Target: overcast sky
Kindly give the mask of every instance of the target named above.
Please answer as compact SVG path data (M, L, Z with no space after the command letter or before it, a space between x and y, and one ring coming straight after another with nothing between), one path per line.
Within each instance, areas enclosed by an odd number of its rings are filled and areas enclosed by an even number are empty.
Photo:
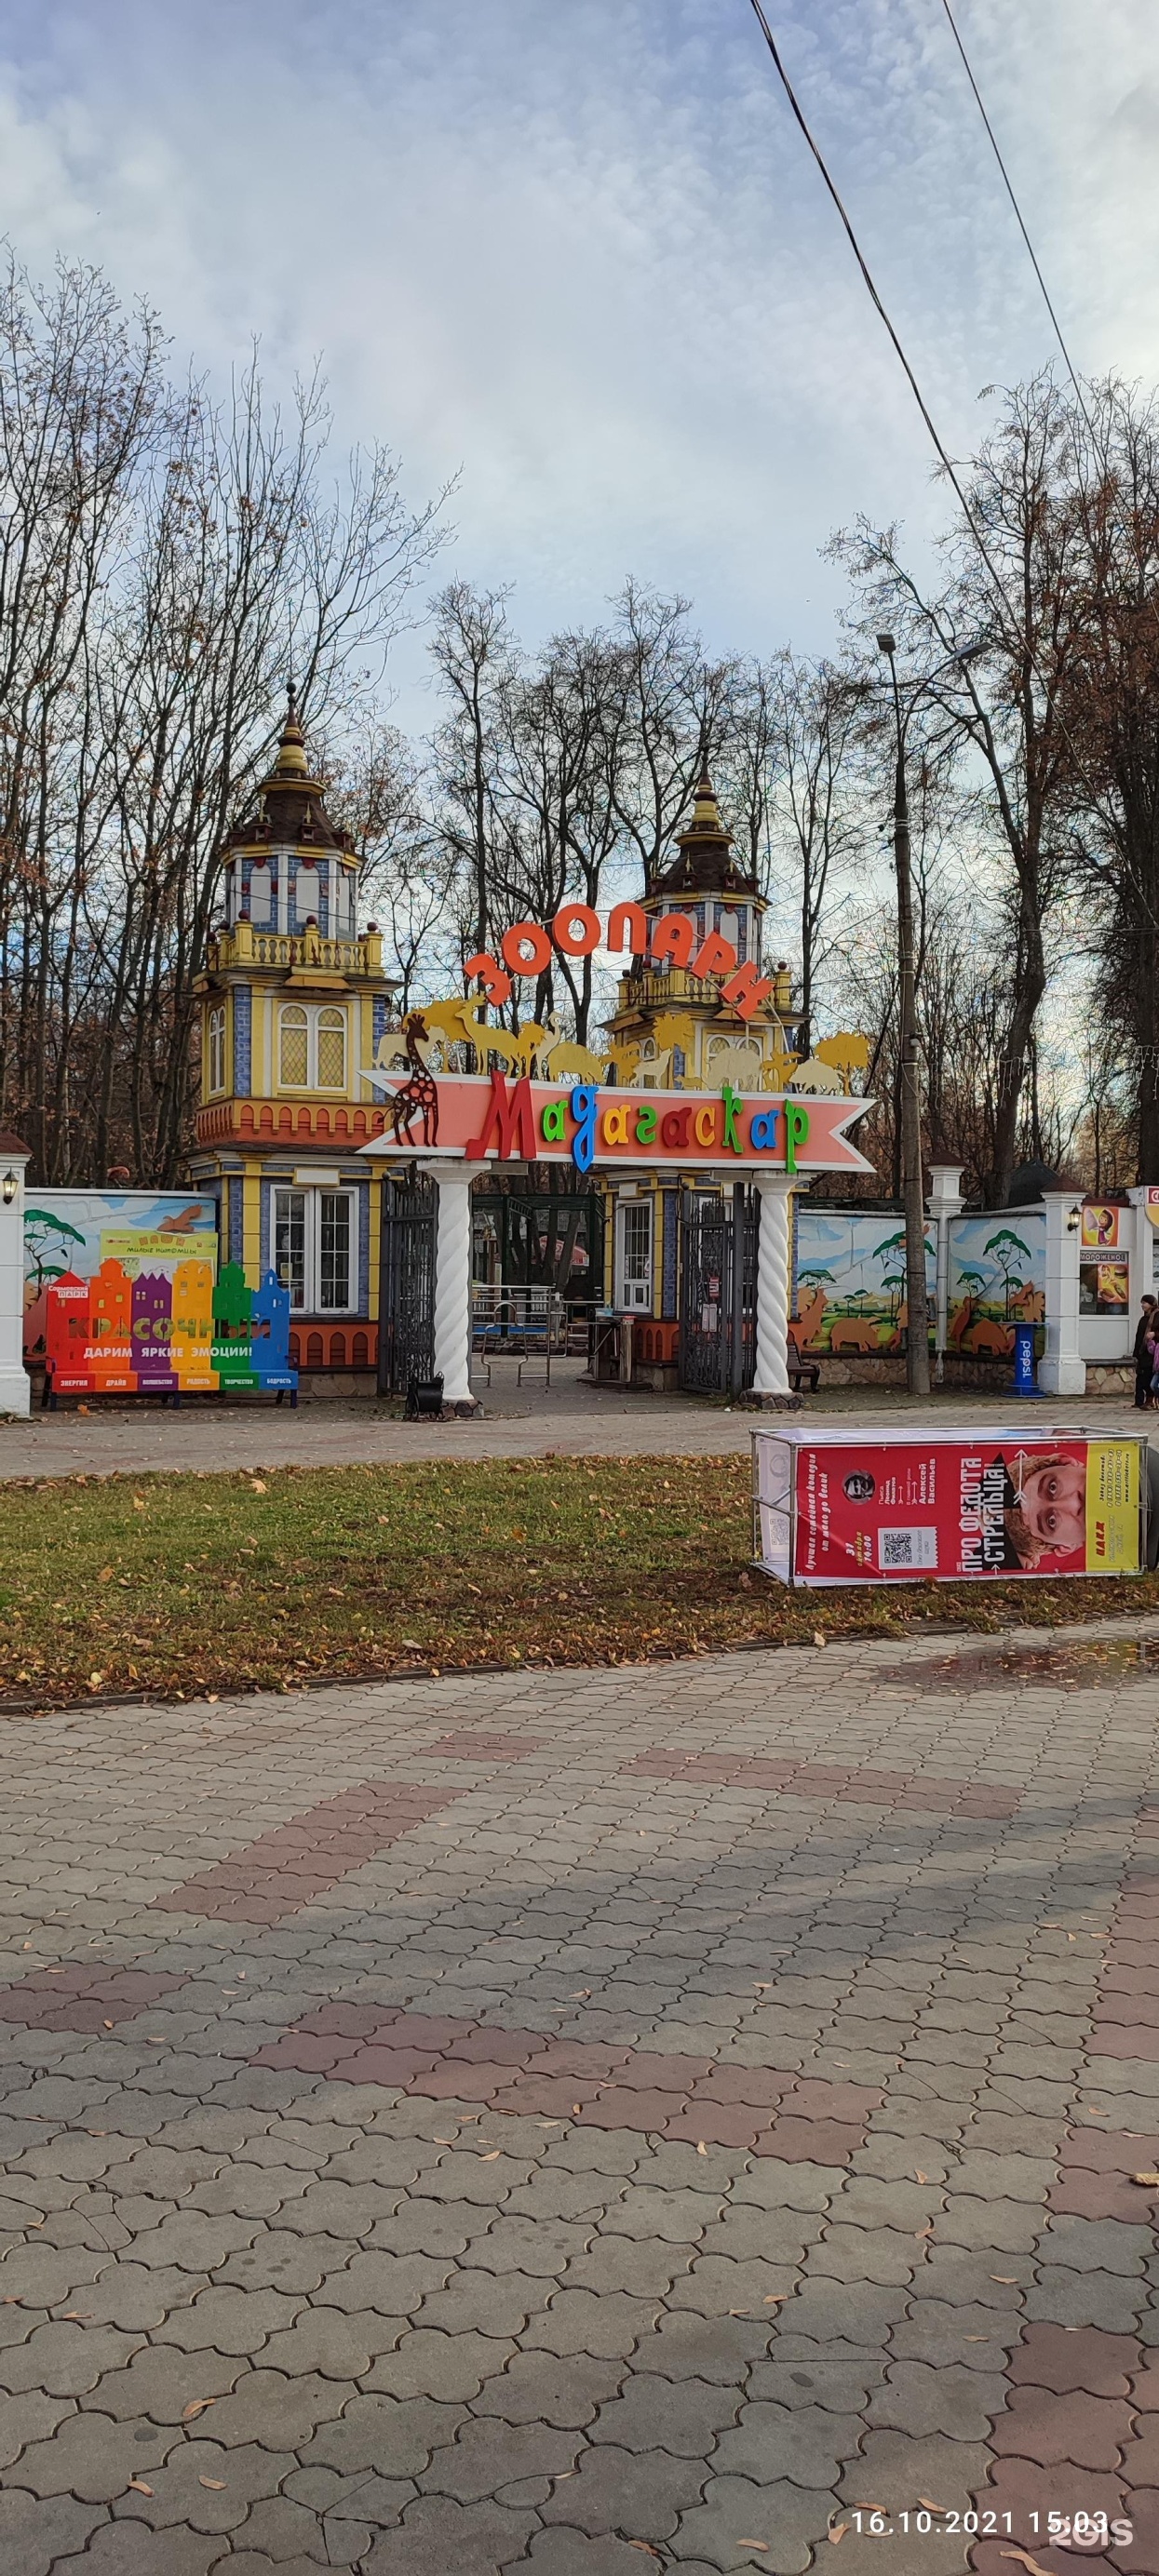
M598 615L627 572L694 596L712 646L830 648L841 582L819 553L833 528L858 513L906 522L918 551L933 522L925 436L744 0L182 0L8 0L0 37L0 228L34 270L79 253L158 306L177 349L221 383L258 333L268 375L282 383L323 355L342 443L381 436L399 452L416 502L459 471L444 571L515 586L514 616L529 639ZM938 0L769 0L769 14L948 444L963 452L983 424L982 387L1030 372L1051 354L1049 330ZM1154 0L957 0L959 20L1080 367L1159 378L1159 99ZM405 720L424 720L414 647L397 661Z

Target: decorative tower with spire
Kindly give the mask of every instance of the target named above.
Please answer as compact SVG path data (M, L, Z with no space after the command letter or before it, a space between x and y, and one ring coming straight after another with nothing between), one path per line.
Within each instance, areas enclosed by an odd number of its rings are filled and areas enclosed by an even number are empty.
M792 987L788 966L775 967L771 1000L745 1023L721 1001L721 975L696 978L689 971L638 960L620 981L616 1012L607 1024L620 1078L656 1087L717 1088L725 1076L735 1081L740 1057L749 1088L781 1088L791 1070ZM695 786L692 819L675 838L675 854L651 879L642 902L650 921L673 910L691 916L700 939L715 930L735 952L736 964L761 963L762 924L766 906L754 875L739 864L705 763Z
M291 1358L305 1374L368 1371L374 1366L380 1180L357 1151L385 1123L380 1097L361 1069L372 1065L396 986L383 972L381 939L374 925L360 933L357 918L358 856L351 838L330 822L321 783L312 775L292 684L276 759L246 815L229 831L219 851L225 918L209 943L199 990L202 1077L190 1178L219 1193L222 1260L241 1262L251 1287L272 1267L290 1294Z

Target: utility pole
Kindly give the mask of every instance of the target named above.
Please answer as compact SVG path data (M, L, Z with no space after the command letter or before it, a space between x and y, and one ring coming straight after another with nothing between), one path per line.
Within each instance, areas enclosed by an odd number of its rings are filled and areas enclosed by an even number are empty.
M921 1142L921 1045L916 1023L916 978L909 813L906 776L905 730L892 633L878 634L878 648L888 659L893 693L896 739L894 831L899 961L899 1033L902 1189L905 1213L907 1328L907 1388L910 1393L929 1396L930 1386L924 1196Z

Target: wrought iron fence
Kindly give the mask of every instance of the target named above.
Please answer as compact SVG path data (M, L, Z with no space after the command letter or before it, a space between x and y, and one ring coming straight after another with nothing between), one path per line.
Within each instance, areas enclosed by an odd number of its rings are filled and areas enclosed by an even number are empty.
M681 1194L681 1277L679 1375L681 1385L692 1392L740 1394L752 1385L755 1373L755 1314L759 1204L755 1192L738 1183L730 1197L685 1189Z
M381 1394L406 1394L414 1378L429 1379L433 1371L437 1183L419 1174L412 1179L391 1179L384 1185L378 1352L378 1387Z

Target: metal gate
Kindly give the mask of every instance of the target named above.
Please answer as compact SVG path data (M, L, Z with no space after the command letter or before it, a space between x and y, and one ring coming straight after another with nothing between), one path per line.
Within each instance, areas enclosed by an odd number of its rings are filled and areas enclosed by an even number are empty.
M688 1391L741 1393L752 1385L755 1374L755 1312L759 1204L756 1192L738 1183L727 1200L723 1195L684 1190L681 1194L681 1250L679 1383Z
M434 1361L435 1239L438 1183L418 1174L412 1179L389 1179L384 1182L380 1282L380 1314L378 1344L378 1389L380 1394L406 1394L413 1378L430 1379Z

